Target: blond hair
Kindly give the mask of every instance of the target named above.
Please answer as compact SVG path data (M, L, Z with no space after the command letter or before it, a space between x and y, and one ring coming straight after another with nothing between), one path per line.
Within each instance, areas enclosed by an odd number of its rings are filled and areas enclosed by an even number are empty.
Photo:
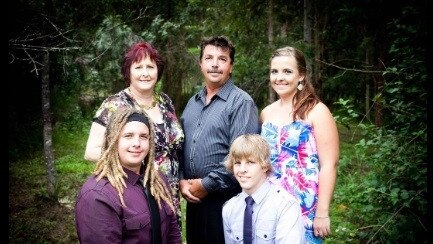
M225 162L225 166L227 170L231 173L233 173L233 167L235 162L238 162L243 159L260 164L261 168L267 170L267 174L268 176L274 171L270 162L270 149L269 145L265 139L261 136L257 134L245 134L236 138L230 146L230 150L227 158Z
M118 153L118 144L121 132L124 126L128 123L128 119L132 114L137 113L142 115L149 120L149 151L143 161L144 172L143 187L149 186L150 193L154 196L160 209L162 208L161 201L165 201L175 213L175 210L170 192L168 190L164 181L155 167L154 158L155 160L155 132L153 124L151 120L145 112L134 108L119 108L111 115L107 125L102 150L102 155L98 161L93 172L97 181L105 177L117 191L122 205L126 207L123 196L124 190L126 186L125 179L127 176L122 167Z

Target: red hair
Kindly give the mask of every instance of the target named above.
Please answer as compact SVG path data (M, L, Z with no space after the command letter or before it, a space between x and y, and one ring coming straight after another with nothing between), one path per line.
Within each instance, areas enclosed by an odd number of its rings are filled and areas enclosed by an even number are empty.
M126 86L130 86L130 68L133 63L138 62L147 57L149 57L152 61L156 62L158 75L157 80L160 80L162 76L164 68L164 62L162 58L156 48L151 44L147 42L141 41L132 45L125 53L122 62L121 72L125 82Z

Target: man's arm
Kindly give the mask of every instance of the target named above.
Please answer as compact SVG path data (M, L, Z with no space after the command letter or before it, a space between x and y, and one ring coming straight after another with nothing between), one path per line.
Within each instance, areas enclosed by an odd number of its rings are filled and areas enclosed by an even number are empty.
M240 99L233 107L229 114L230 122L229 126L230 140L227 146L227 154L232 141L242 134L258 134L260 131L257 107L252 100L244 100ZM202 187L208 192L233 190L239 185L233 175L227 171L224 165L225 157L223 162L218 162L216 167L205 177L201 181Z

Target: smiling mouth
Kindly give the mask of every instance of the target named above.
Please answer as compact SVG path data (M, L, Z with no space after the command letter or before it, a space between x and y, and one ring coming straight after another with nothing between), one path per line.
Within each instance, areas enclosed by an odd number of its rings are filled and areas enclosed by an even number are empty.
M208 72L208 73L213 74L222 74L222 72L217 70L211 70L209 71Z

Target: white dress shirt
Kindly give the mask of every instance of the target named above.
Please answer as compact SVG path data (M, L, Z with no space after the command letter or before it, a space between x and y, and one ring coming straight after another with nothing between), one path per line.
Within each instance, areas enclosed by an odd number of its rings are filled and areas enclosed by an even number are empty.
M280 244L291 243L305 243L305 229L302 221L300 206L296 199L281 187L271 183L265 180L265 183L251 195L254 199L253 214L252 218L253 224L253 243L257 244L282 243ZM246 204L245 199L248 195L243 191L227 201L223 207L222 215L223 217L225 244L234 244L243 243L243 225L244 211Z

